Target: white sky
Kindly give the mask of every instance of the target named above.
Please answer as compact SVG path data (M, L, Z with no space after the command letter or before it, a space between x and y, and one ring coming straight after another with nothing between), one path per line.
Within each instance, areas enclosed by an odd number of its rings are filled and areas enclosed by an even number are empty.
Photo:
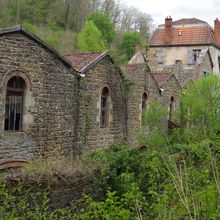
M220 0L127 0L124 2L128 5L131 5L137 8L143 12L145 12L152 16L153 19L156 26L164 23L165 16L166 17L170 15L174 19L172 20L177 20L183 18L192 18L194 17L203 20L207 22L213 27L214 23L214 20L217 16L220 20Z

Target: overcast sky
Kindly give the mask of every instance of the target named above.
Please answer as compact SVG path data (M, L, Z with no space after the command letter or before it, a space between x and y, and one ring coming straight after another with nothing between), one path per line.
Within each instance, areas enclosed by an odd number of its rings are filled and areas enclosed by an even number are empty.
M175 20L182 18L193 18L193 17L206 21L213 27L214 23L214 20L217 16L220 20L220 0L127 0L125 1L127 5L131 5L151 15L153 19L156 26L163 23L166 16L167 18L170 14L174 21Z

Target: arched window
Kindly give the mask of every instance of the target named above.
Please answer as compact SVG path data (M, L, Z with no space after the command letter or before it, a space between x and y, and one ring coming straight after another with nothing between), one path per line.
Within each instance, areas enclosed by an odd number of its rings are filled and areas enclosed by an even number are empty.
M142 110L146 109L147 108L148 96L146 92L144 92L142 98Z
M148 101L148 96L146 92L144 92L142 98L142 119L141 117L142 121L141 123L143 126L144 120L144 113L147 109Z
M108 87L104 87L101 94L101 103L100 120L100 127L105 128L103 127L108 127L110 108L110 92Z
M4 130L9 131L20 131L22 128L22 115L23 109L24 95L26 87L26 83L25 82L21 77L17 76L13 76L8 82L7 84L6 93L5 112L5 123Z
M171 120L173 115L174 107L174 99L173 95L170 99L169 110L169 120Z

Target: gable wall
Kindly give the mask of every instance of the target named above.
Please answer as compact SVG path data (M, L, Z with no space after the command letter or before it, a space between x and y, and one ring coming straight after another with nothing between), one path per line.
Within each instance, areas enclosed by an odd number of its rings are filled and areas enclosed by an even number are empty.
M112 62L108 57L106 57L93 67L86 72L84 77L80 79L80 94L79 98L80 106L79 116L78 137L78 145L81 151L87 150L91 150L97 148L107 147L112 143L118 143L124 140L126 135L126 116L125 103L123 95L123 91L122 78L119 69ZM111 102L110 111L109 126L105 128L100 128L100 108L101 94L102 90L105 86L109 87L111 94Z
M73 104L75 77L70 71L56 56L28 37L18 32L11 34L6 34L0 37L0 111L1 115L0 122L0 161L6 158L11 159L29 159L40 154L45 155L53 150L60 151L60 154L72 152L74 137L74 108ZM26 110L28 116L25 118L22 132L16 132L4 131L4 121L5 95L4 80L7 75L16 70L22 72L30 79L31 87L29 95L26 101L29 103Z
M147 67L141 67L139 70L131 74L126 74L126 76L132 84L127 92L127 96L128 122L128 144L131 146L135 145L138 143L137 136L140 131L145 129L142 125L142 97L145 91L148 95L148 101L149 99L148 106L152 102L161 100L160 99L159 90L159 88L152 76L146 68Z

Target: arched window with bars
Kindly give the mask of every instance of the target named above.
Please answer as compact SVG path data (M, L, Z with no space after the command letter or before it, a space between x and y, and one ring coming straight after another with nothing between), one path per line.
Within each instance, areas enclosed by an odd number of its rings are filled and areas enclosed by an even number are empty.
M110 106L110 91L108 87L104 87L102 90L101 97L100 119L100 127L103 128L108 127L109 123Z
M9 131L21 131L22 129L22 118L23 112L24 96L26 88L26 85L25 80L18 76L14 76L8 80L6 89L6 93L5 112L5 117L4 130Z

